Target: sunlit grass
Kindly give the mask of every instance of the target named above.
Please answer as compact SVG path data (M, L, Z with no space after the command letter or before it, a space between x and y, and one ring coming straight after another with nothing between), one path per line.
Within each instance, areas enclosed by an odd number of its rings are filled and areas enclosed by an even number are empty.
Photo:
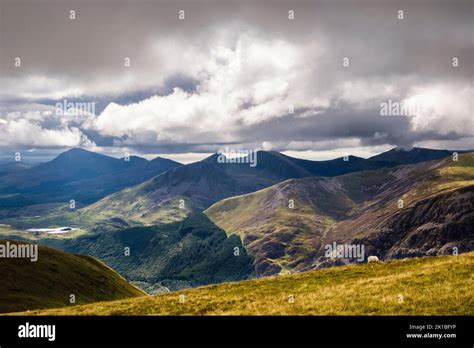
M430 257L392 261L387 263L355 265L318 270L296 274L209 286L156 296L109 302L104 302L67 308L33 312L28 314L49 315L474 315L474 252L457 256ZM184 303L179 303L180 295L184 295ZM292 295L294 299L294 304L290 299Z

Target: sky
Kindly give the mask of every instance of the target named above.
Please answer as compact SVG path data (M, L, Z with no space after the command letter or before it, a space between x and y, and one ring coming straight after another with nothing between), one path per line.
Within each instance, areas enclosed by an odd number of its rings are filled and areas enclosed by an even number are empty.
M217 1L41 0L0 0L0 161L19 152L32 160L45 160L69 148L79 147L119 157L127 153L152 158L159 155L186 163L199 160L219 150L259 149L280 151L292 156L318 160L350 154L367 157L395 147L409 148L416 146L445 149L474 149L474 121L472 112L473 52L473 2L469 0L421 0L399 1L376 0L252 1Z

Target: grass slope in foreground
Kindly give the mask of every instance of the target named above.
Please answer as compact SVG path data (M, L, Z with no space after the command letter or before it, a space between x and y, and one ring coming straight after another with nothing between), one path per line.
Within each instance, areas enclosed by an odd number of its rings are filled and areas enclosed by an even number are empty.
M297 274L209 286L168 294L109 302L105 302L67 308L33 312L28 314L47 315L474 315L474 301L473 296L474 252L455 256L439 256L399 260L376 264L353 265L316 270ZM180 294L186 295L184 303L179 303ZM294 295L294 303L289 303L289 295Z
M116 272L100 261L92 257L70 254L44 246L38 246L38 262L32 262L28 259L11 258L7 259L0 259L0 312L14 312L34 309L70 306L70 295L74 294L78 304L121 299L146 295L142 291L130 284ZM20 242L10 240L10 243L23 244ZM0 240L0 244L5 244L7 240Z

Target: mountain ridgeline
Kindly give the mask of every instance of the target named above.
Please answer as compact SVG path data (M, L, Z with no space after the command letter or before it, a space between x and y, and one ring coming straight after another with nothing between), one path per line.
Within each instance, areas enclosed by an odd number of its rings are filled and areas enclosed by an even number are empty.
M51 161L33 166L10 163L0 166L0 208L8 208L21 207L36 204L66 202L73 198L79 204L89 204L109 194L128 186L132 186L140 183L170 169L181 166L181 164L170 160L158 157L150 161L136 156L119 159L76 148L61 154Z
M325 161L312 161L293 158L277 152L258 151L257 156L257 165L253 167L245 163L222 163L218 161L218 155L213 155L199 162L188 164L168 171L140 185L110 195L84 209L84 214L98 214L107 218L119 217L123 219L149 224L179 221L191 213L200 212L222 199L238 195L254 192L289 179L319 176L331 177L356 172L374 170L399 165L404 155L400 154L397 161L386 160L382 157L378 159L365 159L353 156ZM409 164L414 160L409 155L405 155ZM434 154L444 158L445 153Z
M451 156L455 153L460 154L468 152L463 150L454 150L456 151L430 149L415 147L409 150L405 150L402 148L395 148L383 153L374 156L370 158L371 160L393 162L400 164L413 164L422 162L427 161L439 159Z

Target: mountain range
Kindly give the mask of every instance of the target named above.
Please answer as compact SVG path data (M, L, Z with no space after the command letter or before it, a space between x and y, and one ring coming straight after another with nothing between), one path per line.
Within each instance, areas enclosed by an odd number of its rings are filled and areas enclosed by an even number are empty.
M415 148L408 151L395 149L367 159L352 156L326 161L312 161L293 158L277 152L258 151L257 166L218 160L219 154L215 154L201 161L184 165L161 158L151 161L133 157L128 162L78 149L71 150L46 163L31 167L13 166L0 177L0 201L4 205L0 212L0 231L6 238L13 230L16 238L26 238L70 252L94 256L110 265L128 280L154 292L161 292L227 281L236 281L248 278L290 273L362 261L345 258L328 258L324 249L331 244L365 245L365 256L375 255L382 259L445 254L474 250L472 226L474 221L474 154L460 151L455 156L452 151ZM79 227L84 233L61 236L31 236L23 231L28 228L53 227L57 225ZM71 211L67 206L70 196L76 197L84 206ZM28 200L20 201L19 196L35 202L19 209L6 203L16 200L22 204L28 204ZM131 251L130 256L124 256L123 250L128 247Z
M168 159L158 157L150 161L135 156L119 159L80 149L74 148L61 154L51 161L33 166L26 164L11 162L0 166L0 207L6 208L21 207L36 204L67 202L74 200L78 205L91 203L109 194L128 186L137 184L170 169L181 166L181 164Z
M288 179L318 176L330 177L355 172L373 170L386 167L391 167L404 163L411 163L416 162L415 157L419 156L421 162L427 157L434 157L441 158L447 156L445 151L413 148L417 155L413 156L411 152L393 150L386 153L387 157L380 155L376 158L365 159L353 156L325 161L313 161L294 158L277 152L258 151L257 155L258 163L254 168L244 163L219 163L217 153L201 161L174 168L143 183L108 196L85 208L82 214L93 215L99 214L104 217L119 217L123 219L149 224L179 221L191 213L203 211L211 205L225 198L257 191Z

